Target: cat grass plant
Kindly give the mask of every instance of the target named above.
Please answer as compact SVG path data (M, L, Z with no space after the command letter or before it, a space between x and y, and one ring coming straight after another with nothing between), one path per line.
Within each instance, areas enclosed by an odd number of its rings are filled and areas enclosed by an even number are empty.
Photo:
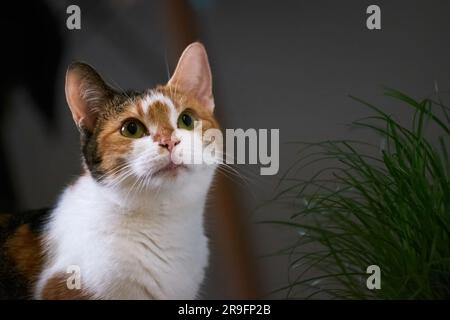
M438 99L428 99L417 101L400 92L388 89L386 95L408 107L411 112L411 124L401 124L384 110L357 98L351 97L371 109L373 115L354 122L354 126L374 132L382 143L375 145L362 141L326 141L319 143L302 143L298 160L288 171L282 179L284 186L274 199L276 203L288 203L294 212L288 221L270 221L270 223L282 224L297 231L298 238L295 244L282 252L289 257L289 285L278 290L285 291L289 298L385 299L450 299L450 131L449 108ZM371 264L380 268L380 289L368 290L367 281L371 274L366 271ZM311 174L311 166L315 167L310 178L303 179L307 173Z

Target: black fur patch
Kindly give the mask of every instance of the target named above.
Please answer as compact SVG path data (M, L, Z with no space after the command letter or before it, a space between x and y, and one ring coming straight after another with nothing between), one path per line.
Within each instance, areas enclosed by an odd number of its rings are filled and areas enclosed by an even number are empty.
M18 271L14 263L7 254L7 249L5 246L8 239L13 236L19 227L25 224L29 225L32 232L38 236L42 235L46 224L49 218L52 209L47 208L45 209L33 210L9 215L7 220L0 225L0 299L27 299L31 298L32 282Z
M102 126L110 119L119 115L125 110L127 104L132 103L138 98L143 96L145 93L133 91L129 91L119 94L117 92L112 100L106 103L102 110L101 109L93 132L90 132L84 128L81 128L80 132L81 138L81 148L84 161L93 178L99 181L105 173L101 170L102 159L98 152L98 141L97 139L99 134L102 130Z

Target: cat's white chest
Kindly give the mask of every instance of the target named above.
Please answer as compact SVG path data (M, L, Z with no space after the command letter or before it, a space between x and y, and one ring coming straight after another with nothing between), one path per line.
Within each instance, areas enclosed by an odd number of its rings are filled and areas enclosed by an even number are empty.
M46 280L56 273L66 272L74 266L80 271L81 286L98 298L111 299L195 299L202 282L208 259L207 241L203 229L203 211L204 201L181 201L182 205L177 202L164 200L153 202L153 206L145 205L134 212L123 212L107 198L100 198L95 195L95 184L82 177L73 188L63 195L48 227L48 247L52 257L38 282L36 293L39 298L39 291L45 284Z
M194 299L204 276L204 270L207 264L208 256L207 240L201 228L202 223L198 220L195 224L181 221L174 221L153 225L146 224L144 220L138 218L130 222L127 227L119 227L119 231L107 236L102 240L106 242L102 250L111 254L103 255L103 260L99 264L107 271L97 276L103 279L95 285L101 291L104 298L117 299ZM171 223L171 228L167 227L166 223ZM97 263L91 266L96 267Z
M192 230L189 236L185 230L172 230L164 235L164 230L139 227L139 221L134 229L129 229L128 234L111 238L109 251L114 250L115 255L107 257L104 263L108 265L115 265L110 275L105 275L104 281L107 285L103 289L106 298L191 299L195 298L203 278L208 257L207 242L202 230ZM179 232L178 236L174 233Z

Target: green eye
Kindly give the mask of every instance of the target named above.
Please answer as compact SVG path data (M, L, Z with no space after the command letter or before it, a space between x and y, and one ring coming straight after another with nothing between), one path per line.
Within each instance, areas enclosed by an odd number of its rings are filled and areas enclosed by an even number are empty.
M185 111L181 113L178 119L178 127L184 129L189 130L193 130L194 128L194 117L188 112Z
M145 135L146 130L143 124L137 120L127 120L122 126L120 131L122 135L128 138L138 139Z

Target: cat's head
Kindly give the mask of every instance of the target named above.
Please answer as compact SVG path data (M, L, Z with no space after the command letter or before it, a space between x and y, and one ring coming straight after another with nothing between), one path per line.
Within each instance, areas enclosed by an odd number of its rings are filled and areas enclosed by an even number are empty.
M171 79L166 84L144 92L121 92L114 89L106 83L92 67L83 63L74 63L69 67L66 77L66 97L75 122L80 131L84 164L91 175L102 184L128 189L134 192L189 182L204 183L201 178L211 176L215 166L214 161L196 163L192 160L204 149L197 147L217 142L205 141L202 137L205 130L218 128L218 124L213 114L214 108L211 73L205 48L199 43L193 43L185 49Z

